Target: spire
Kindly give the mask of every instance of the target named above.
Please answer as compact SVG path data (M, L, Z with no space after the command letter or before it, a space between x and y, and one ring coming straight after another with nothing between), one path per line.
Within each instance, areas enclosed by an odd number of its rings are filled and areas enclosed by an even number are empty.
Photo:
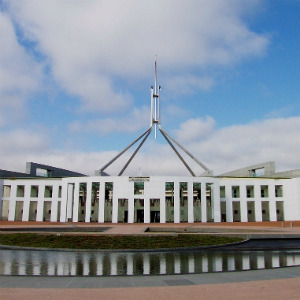
M161 87L157 85L157 56L155 56L155 75L154 90L152 86L151 89L151 108L150 125L151 127L154 126L155 132L155 138L156 140L157 124L161 125L160 124L160 91Z

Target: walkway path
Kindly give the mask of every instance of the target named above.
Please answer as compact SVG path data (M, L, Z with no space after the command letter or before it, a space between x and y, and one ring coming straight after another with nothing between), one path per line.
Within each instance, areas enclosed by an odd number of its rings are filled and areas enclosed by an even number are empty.
M53 300L62 299L66 300L70 299L74 300L79 299L116 299L129 300L138 299L170 299L174 300L181 299L215 299L229 300L236 299L241 299L245 300L260 299L260 300L269 299L275 300L280 299L288 300L292 299L299 300L300 288L300 267L291 267L282 269L237 272L185 275L163 276L89 277L24 277L4 276L0 277L0 299L32 300L39 299Z

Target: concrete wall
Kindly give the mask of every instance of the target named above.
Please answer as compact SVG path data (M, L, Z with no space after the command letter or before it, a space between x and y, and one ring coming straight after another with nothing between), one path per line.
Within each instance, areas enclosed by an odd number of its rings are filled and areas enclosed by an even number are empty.
M284 220L299 220L300 216L299 197L299 179L283 179L243 178L234 179L230 178L220 178L220 187L225 188L225 196L220 200L226 202L226 218L227 222L238 221L244 222L256 220L254 221L277 221L277 216L284 217ZM239 187L239 193L236 198L232 192L233 187ZM276 187L281 187L283 193L279 193L276 197ZM253 191L251 193L247 193L248 188L253 186ZM275 204L278 202L283 202L283 205ZM249 216L249 210L251 210L252 216ZM276 212L282 207L283 211Z

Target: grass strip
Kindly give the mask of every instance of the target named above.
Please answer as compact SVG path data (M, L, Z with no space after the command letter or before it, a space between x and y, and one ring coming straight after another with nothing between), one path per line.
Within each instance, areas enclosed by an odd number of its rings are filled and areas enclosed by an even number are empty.
M41 235L34 233L18 233L14 234L0 234L0 244L5 245L26 247L47 248L83 249L150 249L173 248L196 247L233 243L242 241L243 239L235 237L231 237L202 235L190 235L186 234L175 236L113 236L69 235L63 235L59 236L55 235Z

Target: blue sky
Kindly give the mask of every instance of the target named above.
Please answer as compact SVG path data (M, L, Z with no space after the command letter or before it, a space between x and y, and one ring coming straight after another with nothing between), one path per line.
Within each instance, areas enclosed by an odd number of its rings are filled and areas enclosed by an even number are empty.
M300 48L299 27L300 0L244 0L185 1L174 0L150 1L123 0L105 1L73 1L1 0L0 5L0 119L0 168L20 171L24 170L26 160L58 166L88 174L92 174L132 141L149 127L150 109L150 86L154 84L154 57L158 55L158 81L161 86L162 124L163 128L181 142L201 161L217 174L253 164L274 160L279 171L300 168L300 138L297 130L300 123ZM155 141L152 134L126 173L133 175L140 168L145 175L188 174L161 136ZM126 161L126 156L111 167L109 173L116 175ZM197 175L203 171L195 166Z

